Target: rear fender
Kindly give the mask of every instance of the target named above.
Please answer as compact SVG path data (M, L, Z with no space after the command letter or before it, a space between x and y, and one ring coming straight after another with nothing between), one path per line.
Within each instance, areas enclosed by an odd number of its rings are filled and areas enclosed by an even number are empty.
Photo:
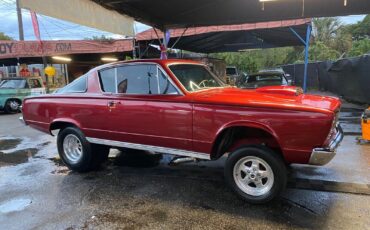
M49 133L53 136L55 135L52 132L52 130L60 129L64 127L73 126L74 126L80 129L81 131L81 124L77 121L73 119L69 118L56 118L58 119L54 119L50 124L49 129Z

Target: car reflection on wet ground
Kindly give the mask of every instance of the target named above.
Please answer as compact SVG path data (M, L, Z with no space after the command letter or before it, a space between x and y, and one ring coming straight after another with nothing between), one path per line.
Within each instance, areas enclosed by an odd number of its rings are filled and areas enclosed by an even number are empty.
M168 165L172 157L167 155L154 155L141 152L112 150L109 161L98 171L81 174L72 172L65 167L58 157L54 138L18 124L17 115L0 115L0 225L2 229L152 229L250 229L308 228L369 229L370 223L370 187L368 182L370 161L370 145L358 145L352 136L346 136L342 147L338 154L340 166L335 164L320 168L293 166L289 187L280 198L266 205L250 205L240 200L227 188L223 179L222 161L191 163L174 166ZM355 157L363 169L345 169L351 166L343 155L347 153ZM336 191L336 186L353 181L354 189ZM322 181L337 182L329 189ZM348 176L353 171L356 176Z

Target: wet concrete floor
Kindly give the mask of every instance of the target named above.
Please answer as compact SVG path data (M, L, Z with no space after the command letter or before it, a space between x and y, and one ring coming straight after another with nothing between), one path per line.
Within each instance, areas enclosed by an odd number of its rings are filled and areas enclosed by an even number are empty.
M289 229L293 228L332 229L370 229L370 195L336 192L315 191L310 188L304 189L288 188L280 198L267 205L250 205L240 200L226 187L222 174L222 160L211 163L196 163L173 166L168 166L169 156L142 155L139 162L136 155L112 150L110 160L98 171L81 174L72 172L62 164L58 157L54 138L26 127L19 128L15 131L13 126L18 126L17 115L0 115L0 140L5 141L0 158L0 229ZM352 151L347 151L345 146L353 144L353 137L349 136L341 153L361 151L353 161L361 161L359 174L368 172L370 164L358 155L363 154L368 161L370 147L362 145ZM319 174L316 169L297 169L300 173L292 173L294 178L334 181L330 174L321 173L321 177L308 177L307 174ZM345 157L336 164L330 166L331 170L342 171L351 165ZM351 177L355 184L361 182L358 177ZM3 160L13 154L17 160ZM350 169L342 174L352 174ZM356 155L351 156L340 154L351 158ZM8 132L3 130L13 130Z

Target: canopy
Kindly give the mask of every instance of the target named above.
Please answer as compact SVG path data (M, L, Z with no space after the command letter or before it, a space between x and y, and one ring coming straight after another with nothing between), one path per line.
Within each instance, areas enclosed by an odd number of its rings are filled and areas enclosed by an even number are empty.
M117 34L132 36L133 34L133 25L134 21L133 18L120 14L113 10L108 10L89 0L52 0L54 1L46 0L19 0L21 9L22 8L31 10L37 13L61 19L86 26L95 28Z
M290 29L294 29L301 37L305 37L307 25L311 23L311 19L298 19L296 20L292 20L256 23L250 23L235 25L212 26L204 27L195 27L187 29L174 29L170 30L171 38L169 43L169 47L175 45L174 48L195 52L202 53L231 52L241 51L247 49L268 48L290 46L302 46L303 44L295 34ZM158 37L163 39L163 33L154 31L154 29L151 29L138 34L137 33L136 40L140 42L148 42L157 44Z
M161 29L168 28L180 28L200 26L242 24L240 23L273 21L306 18L318 17L341 16L353 14L365 14L370 13L370 0L127 0L123 1L111 0L91 0L108 9L115 10L121 14L130 16L141 22L148 24Z

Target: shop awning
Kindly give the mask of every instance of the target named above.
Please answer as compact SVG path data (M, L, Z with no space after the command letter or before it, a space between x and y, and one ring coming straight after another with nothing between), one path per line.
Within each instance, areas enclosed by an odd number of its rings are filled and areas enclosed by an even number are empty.
M107 9L114 10L121 14L130 16L139 21L161 29L166 28L180 28L200 26L240 24L244 23L285 20L304 18L320 17L341 16L356 14L365 14L370 13L370 4L369 0L127 0L123 1L111 0L91 0Z
M123 52L132 51L133 47L132 40L130 39L126 39L122 40L110 40L104 41L82 40L66 40L46 41L42 41L42 44L38 41L0 41L0 59L17 58L32 57L51 56L73 54L100 53L104 53Z
M267 22L255 23L248 23L236 25L209 26L207 27L195 27L186 29L170 29L171 38L168 46L171 47L175 44L174 48L195 52L202 53L231 52L241 51L247 49L271 48L275 47L294 46L302 46L303 44L291 30L294 29L300 36L305 37L307 25L311 23L311 19L299 19L295 20L291 20ZM152 29L140 33L135 37L140 43L145 42L154 44L158 44L158 37L163 39L163 33L158 31L157 33Z

